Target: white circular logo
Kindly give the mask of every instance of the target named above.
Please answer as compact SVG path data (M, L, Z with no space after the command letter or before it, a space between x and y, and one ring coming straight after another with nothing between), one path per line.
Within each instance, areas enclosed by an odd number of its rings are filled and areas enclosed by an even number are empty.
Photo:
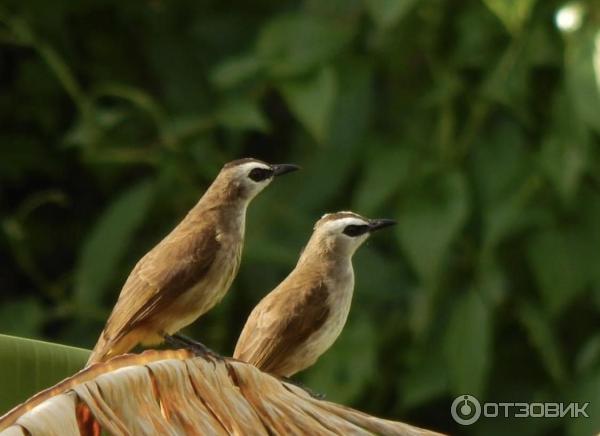
M470 395L459 395L453 402L451 408L451 415L456 422L462 425L470 425L476 422L479 418L481 414L481 406L478 400L474 397Z

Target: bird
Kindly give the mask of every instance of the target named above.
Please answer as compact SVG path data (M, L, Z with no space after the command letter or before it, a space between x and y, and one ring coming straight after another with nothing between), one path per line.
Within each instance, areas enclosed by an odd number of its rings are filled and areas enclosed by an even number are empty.
M86 366L127 352L138 345L155 345L194 321L213 307L222 299L230 287L238 271L244 240L246 211L251 200L277 177L299 169L295 164L269 164L254 158L245 158L226 163L202 197L177 226L153 248L139 260L126 280L111 314L90 356Z
M277 287L264 297L252 311L240 335L233 354L235 359L249 363L261 370L283 378L288 378L314 364L320 356L326 352L339 336L346 322L350 309L354 286L353 254L373 232L395 224L392 219L368 219L353 212L344 211L324 215L315 224L313 232L294 269Z

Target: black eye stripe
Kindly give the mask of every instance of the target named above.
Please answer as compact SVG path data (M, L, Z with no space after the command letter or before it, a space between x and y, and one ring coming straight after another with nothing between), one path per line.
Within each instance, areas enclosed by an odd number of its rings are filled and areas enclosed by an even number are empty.
M257 182L270 178L273 174L273 170L272 169L262 168L254 168L249 172L248 177L254 181Z
M347 235L347 236L354 237L359 236L365 233L369 230L369 226L367 225L349 225L344 228L343 233Z

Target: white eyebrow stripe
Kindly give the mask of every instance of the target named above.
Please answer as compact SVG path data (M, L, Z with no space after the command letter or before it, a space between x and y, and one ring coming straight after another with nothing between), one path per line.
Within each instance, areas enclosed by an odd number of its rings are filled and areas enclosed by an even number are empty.
M359 226L368 225L369 223L362 219L354 217L346 217L339 219L330 221L325 223L325 227L332 229L342 229L349 225L355 225Z
M321 219L323 219L330 216L338 214L344 214L351 215L347 218L355 217L360 219L360 217L355 213L351 211L340 211L338 212L326 213L321 216Z
M249 171L252 169L259 168L271 170L271 167L265 164L258 162L249 162L243 164L236 167L237 168L241 171Z

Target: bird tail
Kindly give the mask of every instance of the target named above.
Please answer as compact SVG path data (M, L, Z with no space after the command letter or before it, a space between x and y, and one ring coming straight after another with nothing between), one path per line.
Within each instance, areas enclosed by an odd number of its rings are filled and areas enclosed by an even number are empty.
M106 336L104 331L102 332L86 364L87 367L95 363L106 361L115 356L126 353L134 347L136 343L134 339L131 335L127 335L115 341L115 340Z
M95 363L101 362L109 358L109 354L110 348L109 343L103 332L102 332L94 348L87 361L86 366L87 367Z

